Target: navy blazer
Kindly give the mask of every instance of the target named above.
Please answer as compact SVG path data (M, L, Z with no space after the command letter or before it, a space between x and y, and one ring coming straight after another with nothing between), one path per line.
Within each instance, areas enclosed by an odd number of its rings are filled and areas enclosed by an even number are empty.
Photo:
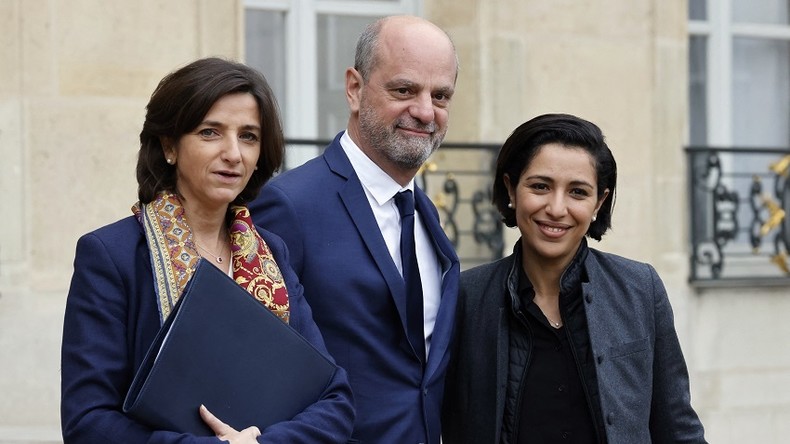
M443 272L441 299L425 370L407 340L405 321L406 291L404 282L388 251L363 188L339 142L341 132L322 155L293 170L285 172L268 183L250 209L256 223L280 235L288 245L292 265L299 277L329 351L348 372L355 399L357 415L352 438L364 443L438 444L440 437L440 411L458 288L459 262L452 246L441 227L436 209L422 190L415 188L416 207L433 241Z
M582 283L582 295L595 368L607 443L612 444L657 443L705 443L703 426L690 403L688 372L675 329L672 310L663 284L652 266L590 248L583 265L588 281ZM514 266L514 255L467 270L462 275L458 310L456 350L448 377L445 409L444 442L448 444L500 444L508 380L509 350L508 312L512 310L512 294L517 290L508 282Z
M77 245L74 272L66 305L62 349L62 392L61 415L64 443L221 443L217 437L200 437L172 432L151 430L122 413L122 404L134 375L161 326L154 287L150 254L142 228L134 215L80 237ZM297 443L344 443L350 434L354 414L352 397L345 373L341 368L336 374L319 401L306 409L292 420L275 424L262 431L260 442ZM321 351L326 349L303 296L302 288L289 264L285 245L277 236L259 229L281 269L290 297L290 325Z

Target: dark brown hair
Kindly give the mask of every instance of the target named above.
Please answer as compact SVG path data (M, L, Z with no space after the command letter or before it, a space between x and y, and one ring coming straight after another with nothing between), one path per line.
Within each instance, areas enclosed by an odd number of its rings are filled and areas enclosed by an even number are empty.
M254 97L259 107L261 134L260 153L256 168L246 186L233 203L243 204L252 200L257 196L261 188L282 165L284 154L284 144L279 112L275 97L263 75L244 64L213 57L195 61L165 76L154 91L148 104L145 121L140 136L140 147L137 166L138 197L142 203L150 203L160 191L176 192L176 168L166 163L162 139L177 141L184 135L197 127L217 100L230 93L249 93Z
M604 233L610 228L615 196L617 172L616 162L604 139L602 132L598 126L586 120L567 114L546 114L534 118L517 127L504 143L499 153L494 180L492 201L503 217L503 222L509 227L516 226L515 210L507 207L510 201L507 187L503 181L506 174L514 187L523 173L542 147L547 144L556 143L573 148L581 148L592 157L595 167L597 179L597 197L601 199L606 189L610 190L609 194L597 214L596 220L592 222L586 234L596 240L600 240Z

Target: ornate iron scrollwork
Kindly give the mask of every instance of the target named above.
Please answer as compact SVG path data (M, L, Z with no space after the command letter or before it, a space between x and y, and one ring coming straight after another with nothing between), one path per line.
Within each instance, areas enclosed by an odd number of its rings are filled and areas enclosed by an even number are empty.
M490 198L491 179L493 175L494 155L498 146L486 145L444 144L441 149L443 154L442 166L435 160L428 161L418 172L421 187L430 196L437 208L446 234L456 249L463 264L467 266L502 258L503 246L503 226ZM454 153L478 153L483 160L478 162L464 163L452 158Z
M458 251L462 266L469 266L501 258L503 230L496 211L490 203L490 197L488 208L484 205L486 192L476 188L483 182L488 190L494 170L494 161L500 144L444 142L440 148L445 169L441 170L437 161L429 160L418 172L416 178L420 186L434 202L439 212L443 227L449 238ZM317 154L333 141L329 140L294 139L290 138L285 141L289 148L286 155L293 156L294 150L309 149L295 159ZM437 180L442 180L437 193L432 192Z
M695 191L702 190L712 196L711 206L712 228L712 235L710 239L702 240L694 244L694 256L696 264L708 266L713 277L720 278L724 263L723 248L728 242L736 237L739 227L737 215L739 206L739 200L737 192L731 190L722 183L722 166L719 156L715 153L709 153L706 159L705 169L695 183Z
M454 247L457 247L459 243L459 234L458 225L456 221L456 217L458 209L459 194L458 185L452 173L448 173L445 178L442 188L443 192L439 193L432 197L434 203L443 216L441 218L444 230Z
M790 224L787 214L790 209L790 156L778 150L694 148L689 150L690 180L692 187L691 198L692 282L723 279L749 281L752 285L773 278L790 277L790 266L787 261L790 248ZM778 152L784 156L765 169L764 159L774 158ZM740 211L741 195L747 196L742 202L748 202L748 211ZM741 231L748 235L748 245L738 238ZM766 259L763 267L753 258L761 256ZM763 251L765 245L771 245L773 251L767 253ZM781 273L770 272L771 264L775 265ZM772 184L766 191L765 184Z
M504 249L503 238L503 224L500 220L500 215L491 204L492 196L491 188L489 185L484 191L478 190L473 194L472 205L474 217L473 232L474 238L476 242L487 245L495 257L501 257Z
M790 155L787 155L778 161L770 165L769 169L776 174L774 191L777 201L772 201L769 210L769 219L764 227L769 231L778 227L779 229L773 243L774 247L774 253L771 260L777 267L787 275L790 276L790 265L788 265L788 251L790 251L790 218L787 213L790 209Z

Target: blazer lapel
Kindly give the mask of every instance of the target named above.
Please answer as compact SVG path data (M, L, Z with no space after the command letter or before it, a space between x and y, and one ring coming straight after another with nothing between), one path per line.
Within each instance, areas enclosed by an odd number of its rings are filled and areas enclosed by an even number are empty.
M398 312L403 330L406 333L406 292L405 283L391 257L369 204L368 200L361 183L339 143L341 132L323 154L329 167L334 173L343 177L348 181L339 190L339 195L348 213L388 286Z
M431 340L431 346L426 365L425 374L426 380L430 379L439 368L447 353L453 332L459 282L459 261L452 245L440 225L437 211L425 193L415 186L416 207L421 216L422 221L432 239L442 271L441 299Z

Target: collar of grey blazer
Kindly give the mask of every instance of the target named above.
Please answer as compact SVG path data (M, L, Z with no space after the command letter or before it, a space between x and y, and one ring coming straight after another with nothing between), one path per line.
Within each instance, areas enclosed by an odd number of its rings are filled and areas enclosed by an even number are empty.
M586 239L587 238L583 238L579 248L576 253L573 259L563 272L560 281L560 289L561 305L567 298L580 294L574 290L580 288L582 282L587 282L589 281L585 266L585 262L587 258L589 250ZM510 269L508 273L506 284L514 309L518 309L522 304L519 298L522 289L526 287L531 289L532 286L523 270L522 262L523 252L520 238L513 247L513 261ZM528 293L534 297L534 290Z

